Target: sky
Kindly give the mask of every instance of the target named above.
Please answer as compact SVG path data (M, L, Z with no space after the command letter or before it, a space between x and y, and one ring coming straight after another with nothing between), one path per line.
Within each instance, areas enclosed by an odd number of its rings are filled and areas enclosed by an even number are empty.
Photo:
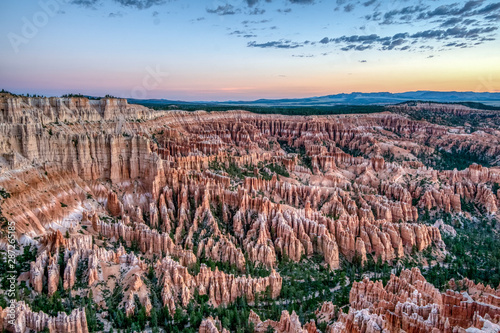
M487 0L456 1L452 0L400 1L368 0L82 0L1 0L0 8L0 87L12 92L58 96L68 93L79 93L97 96L110 95L135 98L158 98L193 101L252 100L260 98L296 98L355 92L399 92L419 90L500 92L500 2Z

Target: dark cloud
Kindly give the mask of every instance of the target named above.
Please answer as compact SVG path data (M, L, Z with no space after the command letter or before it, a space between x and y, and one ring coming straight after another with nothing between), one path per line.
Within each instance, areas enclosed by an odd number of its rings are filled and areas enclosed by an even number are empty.
M488 5L481 9L477 11L477 14L489 14L500 9L500 2L496 3L495 3Z
M498 30L498 27L492 27L478 28L468 29L464 27L455 26L455 27L444 30L445 29L438 29L422 31L411 35L412 38L419 38L436 39L459 38L472 39L476 39L482 35L494 32L494 31Z
M392 39L391 41L387 41L383 43L384 47L383 49L389 50L393 50L393 49L406 43L408 41L402 38L398 38L400 39Z
M100 1L101 0L73 0L69 3L84 7L91 8L95 8L96 6L101 4Z
M228 34L231 35L240 35L247 34L247 32L239 30L234 30L236 31L232 31L232 32Z
M286 0L290 3L295 4L311 4L315 3L315 0ZM245 0L246 4L251 7L259 3L261 1L259 0ZM270 3L273 1L271 0L265 0L265 2Z
M297 4L312 4L316 1L312 0L289 0L290 3Z
M458 17L453 17L445 21L439 26L444 27L454 26L462 21L462 18Z
M382 41L385 41L389 39L389 36L385 39L375 34L370 34L372 35L366 35L358 36L360 35L344 36L340 37L327 40L329 41L327 42L344 43L342 42L349 43L354 43L369 44ZM326 43L325 38L323 38L321 43L325 44Z
M149 7L165 4L168 0L113 0L114 2L123 6L137 9L141 10L151 8ZM73 4L89 8L94 8L94 9L102 4L102 0L71 0L70 3Z
M260 0L245 0L245 1L249 7L251 7L260 2L258 1ZM273 0L265 0L265 2L269 3Z
M244 25L253 24L261 24L270 22L270 20L266 19L264 19L262 20L257 21L253 20L247 20L240 22Z
M495 4L491 4L480 10L474 10L481 6L484 0L472 0L467 2L463 6L459 7L457 3L446 5L442 5L434 9L434 10L421 13L418 17L418 19L426 19L438 17L467 15L484 14L489 12L495 10ZM499 6L496 9L500 8Z
M438 42L453 39L456 41L450 42L443 46L450 47L461 47L474 45L496 39L489 35L499 29L496 27L486 27L468 28L460 26L456 26L446 29L431 29L411 34L406 32L398 33L392 36L382 37L376 34L343 36L335 38L331 38L325 37L317 42L324 45L332 43L337 44L341 44L341 50L346 51L363 51L368 49L391 50L410 50L412 46L425 41L425 43L432 41Z
M495 14L493 15L489 15L485 17L486 20L493 21L500 21L500 14Z
M135 8L141 10L150 8L150 7L164 4L168 1L165 0L113 0L116 2L122 5L122 6Z
M457 14L460 15L468 12L480 6L485 1L483 0L471 0L473 1L468 1L458 12Z
M114 13L112 12L110 13L109 13L108 17L112 18L123 17L123 13L119 12Z
M370 6L376 2L376 0L370 0L365 2L364 1L363 6L367 7Z
M429 7L417 5L415 6L408 6L398 10L392 10L387 12L383 15L383 19L382 24L389 24L407 22L413 20L414 14L420 13ZM375 20L380 20L382 17L381 13L377 13L371 18Z
M358 62L363 63L367 63L367 60L361 60Z
M283 9L279 9L276 11L284 13L289 13L293 10L290 8L287 8Z
M233 15L240 12L240 10L236 8L232 5L230 4L225 4L224 6L220 5L216 8L215 9L211 9L207 8L206 10L208 13L220 15Z
M440 28L446 28L455 26L459 24L467 25L474 24L478 26L482 24L483 26L499 20L500 12L500 2L487 4L483 6L486 0L470 0L460 3L460 2L432 7L421 2L418 5L408 6L398 9L390 10L384 13L377 11L372 14L364 16L368 20L377 21L381 24L408 24L420 21L429 21L434 24L438 23ZM479 21L465 21L470 19L474 16L478 17ZM367 5L372 4L372 0L363 3ZM337 3L344 2L347 0L337 0Z
M261 15L265 13L265 10L263 9L258 8L254 8L254 9L248 12L248 14L253 15Z
M350 12L354 10L355 6L354 4L349 4L345 6L344 7L344 11L346 12Z
M351 50L362 51L373 48L369 45L359 45L351 44L341 48L342 51L349 51Z
M254 38L258 36L251 31L239 30L235 30L231 32L230 31L229 35L236 35L237 37L250 38Z
M293 42L289 40L281 40L277 41L272 41L264 43L258 43L254 41L247 44L248 47L267 48L289 49L299 48L304 46L305 42L303 43L299 43Z

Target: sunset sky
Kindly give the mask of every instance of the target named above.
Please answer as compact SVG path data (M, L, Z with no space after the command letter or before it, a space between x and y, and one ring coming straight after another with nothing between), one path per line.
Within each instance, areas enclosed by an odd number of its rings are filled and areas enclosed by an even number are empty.
M78 93L101 96L108 94L123 97L192 100L248 100L263 98L303 97L352 92L399 92L417 90L500 92L500 1L459 1L433 0L428 1L336 0L222 0L203 1L183 0L3 0L0 5L0 87L16 93L32 93L56 96L66 93Z

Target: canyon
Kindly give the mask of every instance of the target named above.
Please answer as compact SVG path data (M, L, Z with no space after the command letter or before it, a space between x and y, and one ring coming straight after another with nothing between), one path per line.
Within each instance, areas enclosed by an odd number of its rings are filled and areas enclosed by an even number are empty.
M350 287L348 304L341 308L327 300L306 320L292 310L282 309L278 320L267 319L257 313L266 304L289 304L283 289L295 279L289 276L282 263L296 267L313 258L315 267L335 276L351 265L368 266L377 262L388 267L430 254L442 259L449 253L443 238L456 230L438 218L450 216L473 220L481 214L495 219L500 202L500 133L495 127L472 131L465 126L450 126L414 119L397 111L411 107L394 106L381 113L316 116L295 116L256 114L240 110L220 112L157 111L119 99L53 98L14 97L4 93L0 97L0 217L14 225L18 254L25 262L16 278L19 289L15 305L15 323L8 320L8 307L0 308L0 327L12 332L85 332L121 329L141 316L152 329L162 329L154 320L162 310L175 321L203 302L212 312L246 303L253 309L243 321L259 332L321 332L347 332L499 332L500 289L463 278L449 281L443 291L427 281L418 268L404 269L385 283L367 276L337 287ZM465 168L432 168L431 157L452 152L479 157L488 163L471 163ZM228 332L227 322L214 316L204 316L197 326L186 322L186 327L201 332ZM432 104L412 108L457 114L477 112L463 106ZM42 311L41 300L57 301L69 310L49 313ZM0 240L0 249L8 250L6 224ZM491 232L498 233L498 222Z

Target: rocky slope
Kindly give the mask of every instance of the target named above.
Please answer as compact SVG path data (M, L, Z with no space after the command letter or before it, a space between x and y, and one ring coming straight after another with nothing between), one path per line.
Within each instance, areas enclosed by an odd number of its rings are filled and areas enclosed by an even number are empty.
M431 223L422 223L422 214L428 211L470 215L470 205L486 214L495 214L499 204L500 169L474 164L463 170L435 170L423 164L419 156L454 147L493 159L500 153L498 136L486 132L468 134L464 130L409 119L392 113L317 117L258 115L242 111L218 112L158 112L117 99L88 100L83 98L14 98L3 96L0 100L0 189L10 195L1 202L2 214L16 225L16 235L22 248L32 244L37 248L37 255L18 281L26 284L26 300L46 295L50 297L75 293L84 298L92 293L96 308L103 311L115 305L131 318L143 309L148 317L158 307L166 307L171 314L204 296L213 308L229 306L244 298L251 305L264 293L271 299L279 299L284 281L278 266L283 261L297 262L318 255L329 270L342 270L343 261L364 264L371 260L391 263L425 250L444 251L440 230ZM51 317L19 305L26 319L6 329L21 331L25 329L76 332L87 332L85 309L76 307L72 312ZM269 325L280 331L297 331L303 326L291 310L283 314L280 322L262 322L255 313L252 320L257 331L265 331ZM457 319L444 315L435 320L449 327L473 324L473 318ZM211 332L222 328L217 319L206 318L199 330ZM361 284L355 284L351 293L351 307L358 312L368 307L366 302L355 302L353 294ZM118 320L110 312L101 314L106 325L114 325ZM118 302L110 301L109 294L120 288L124 287ZM339 325L350 327L350 313L340 317ZM412 321L399 310L397 322ZM316 327L311 323L300 329L314 333ZM253 276L257 269L267 272ZM1 247L8 245L3 237Z

